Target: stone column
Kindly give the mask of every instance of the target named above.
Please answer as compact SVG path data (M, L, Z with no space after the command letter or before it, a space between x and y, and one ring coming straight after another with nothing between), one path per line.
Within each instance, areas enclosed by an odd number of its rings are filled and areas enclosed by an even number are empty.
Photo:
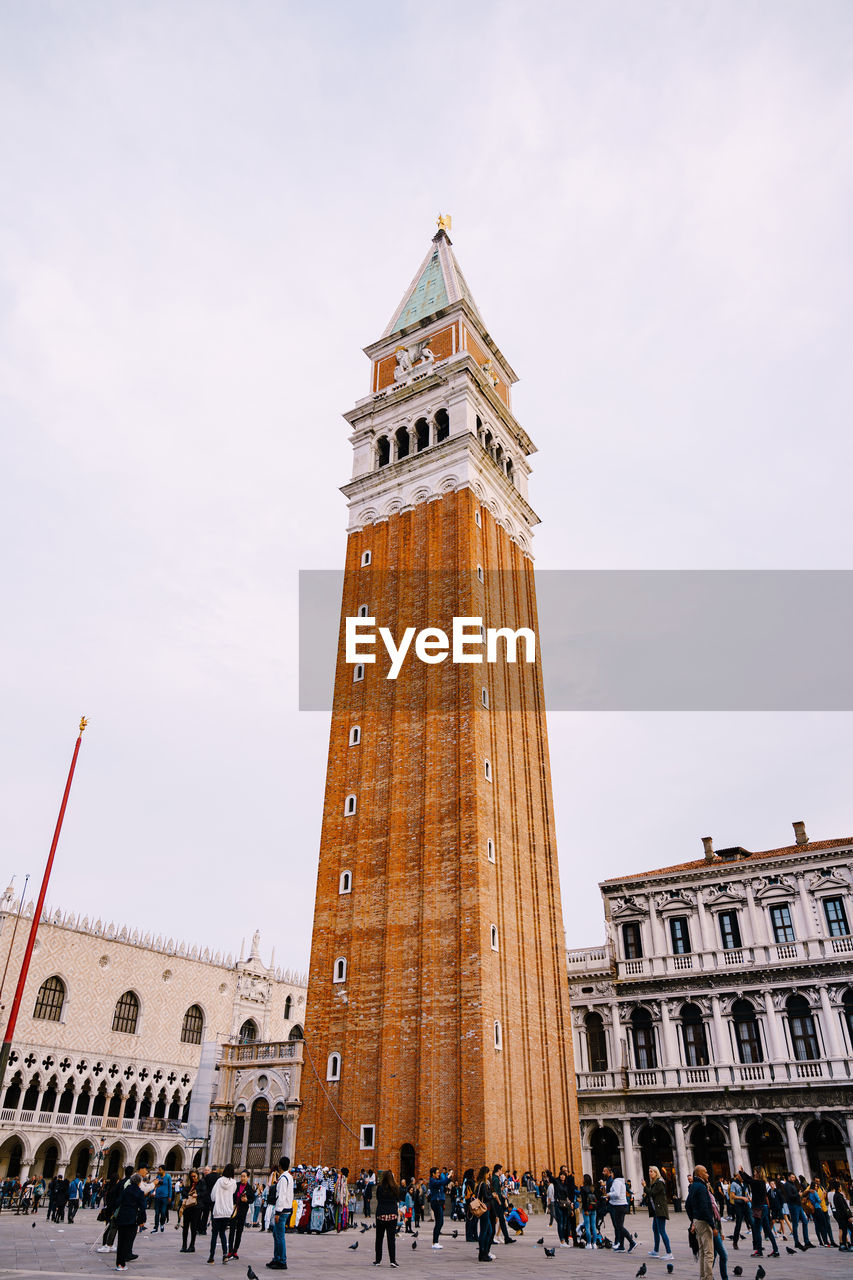
M730 1037L722 1018L719 996L713 993L711 997L712 1015L715 1038L715 1057L718 1064L731 1066L733 1061Z
M830 1002L827 985L821 984L818 989L823 1013L825 1046L827 1054L833 1059L837 1059L846 1057L845 1051L841 1039L838 1017Z
M680 1065L680 1057L677 1039L677 1033L672 1023L667 1001L664 998L661 1002L661 1018L663 1061L661 1065L676 1070Z
M612 1054L611 1069L618 1072L629 1066L628 1061L623 1061L622 1048L622 1029L619 1014L619 1004L614 1000L610 1005L611 1017L611 1042Z
M803 940L805 950L807 955L812 955L819 946L814 914L809 899L803 875L797 875L797 884L802 930L801 936Z
M697 890L697 908L700 932L700 936L703 952L710 953L707 958L709 962L705 966L716 968L716 943L711 930L701 890Z
M653 956L666 956L667 952L665 926L658 915L653 893L649 894L647 899L648 909L649 929Z
M766 928L766 920L762 908L756 904L751 884L747 881L746 886L747 910L750 921L753 943L759 947L769 945L769 940Z
M686 1198L688 1187L688 1177L692 1171L687 1151L684 1131L682 1122L680 1118L674 1117L672 1122L675 1136L678 1193L682 1200Z
M739 1132L737 1122L735 1118L730 1118L728 1122L729 1137L733 1163L732 1176L736 1173L738 1169L743 1168L747 1173L752 1171L746 1167L744 1152L741 1145Z
M787 1060L787 1055L784 1046L784 1036L773 1004L772 993L766 992L764 996L767 1023L768 1043L771 1059L776 1062L782 1062Z
M847 1131L848 1145L853 1156L853 1116L848 1114L845 1118L846 1129ZM853 1168L853 1163L851 1163L851 1168Z
M639 1185L637 1180L630 1120L626 1118L621 1120L622 1134L623 1162L623 1176L631 1181L632 1187L636 1195Z
M798 1177L805 1173L805 1162L793 1119L788 1116L785 1120L785 1126L789 1158L790 1171L794 1172Z

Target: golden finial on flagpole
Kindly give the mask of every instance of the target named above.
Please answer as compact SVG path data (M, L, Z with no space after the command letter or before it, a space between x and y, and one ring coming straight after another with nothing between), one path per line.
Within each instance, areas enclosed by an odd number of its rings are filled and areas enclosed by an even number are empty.
M86 729L88 722L87 718L83 716L80 721L79 728L80 735Z
M439 213L437 220L437 225L440 231L443 230L448 233L452 228L452 215Z

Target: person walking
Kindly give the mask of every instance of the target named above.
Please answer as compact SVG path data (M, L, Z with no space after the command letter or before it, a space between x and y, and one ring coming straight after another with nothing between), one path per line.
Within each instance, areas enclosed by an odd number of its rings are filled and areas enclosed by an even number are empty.
M713 1204L708 1186L709 1180L706 1168L700 1165L695 1168L685 1204L685 1209L690 1222L689 1230L694 1236L698 1248L699 1270L699 1280L713 1280L714 1240L717 1230Z
M73 1224L83 1196L84 1182L76 1175L68 1184L68 1224Z
M562 1170L559 1174L554 1185L554 1208L560 1247L570 1247L568 1218L569 1214L569 1185L566 1171ZM572 1203L572 1212L575 1210Z
M734 1229L732 1237L732 1247L737 1250L742 1228L745 1236L747 1230L752 1234L753 1222L751 1204L748 1189L742 1180L740 1170L730 1183L730 1194L732 1207L734 1215Z
M446 1170L440 1173L437 1167L432 1167L430 1171L428 1186L428 1196L433 1215L433 1236L432 1249L439 1249L443 1248L439 1241L444 1218L444 1213L447 1183L451 1175Z
M388 1255L390 1266L396 1268L400 1265L396 1262L396 1228L399 1202L403 1194L403 1188L397 1186L390 1171L385 1169L376 1187L375 1240L375 1256L374 1265L381 1265L383 1250L383 1241L387 1238Z
M172 1199L173 1191L171 1175L166 1171L164 1166L160 1164L155 1182L154 1199L154 1232L165 1230L165 1224L168 1220L169 1205Z
M376 1177L371 1167L367 1172L364 1181L363 1206L364 1217L371 1217L371 1204L372 1198L376 1184Z
M580 1205L583 1218L583 1224L586 1243L586 1249L595 1249L600 1237L597 1229L596 1218L596 1195L590 1174L585 1174L580 1191Z
M290 1167L289 1157L282 1157L279 1162L278 1176L275 1182L274 1208L272 1225L273 1243L273 1258L267 1265L267 1269L287 1269L286 1248L286 1224L292 1210L294 1189L293 1177L289 1171Z
M628 1202L625 1181L621 1175L614 1175L611 1169L605 1167L604 1172L609 1209L614 1228L615 1237L613 1247L614 1251L624 1251L630 1254L636 1246L636 1242L624 1228L624 1221L628 1207ZM627 1241L627 1250L624 1246Z
M649 1166L649 1181L646 1190L652 1223L654 1241L652 1250L648 1255L653 1258L664 1257L668 1260L674 1260L666 1228L668 1217L668 1199L666 1185L657 1166ZM665 1249L665 1253L661 1253L661 1244Z
M213 1185L211 1197L211 1237L208 1264L212 1265L215 1261L217 1239L221 1240L222 1248L222 1264L227 1263L228 1253L227 1229L229 1225L234 1205L234 1192L236 1188L233 1165L228 1163Z
M483 1165L477 1174L475 1189L475 1199L479 1200L486 1210L478 1217L478 1262L485 1262L494 1261L495 1257L491 1253L491 1246L494 1239L495 1229L494 1209L492 1201L492 1183L488 1166Z
M814 1224L819 1244L825 1247L836 1248L831 1226L831 1222L828 1210L828 1199L820 1177L815 1177L812 1183L809 1198L814 1208Z
M181 1252L195 1252L195 1243L200 1210L199 1205L199 1175L197 1169L191 1169L179 1215L183 1228Z
M750 1193L752 1212L753 1257L763 1256L762 1239L762 1229L772 1248L771 1257L779 1257L779 1252L777 1242L770 1218L767 1183L764 1170L760 1167L755 1167L754 1176L750 1177L741 1171L739 1175Z
M508 1245L517 1243L509 1234L506 1222L506 1213L509 1203L505 1197L502 1174L503 1166L498 1163L493 1166L492 1183L493 1204L495 1208L496 1220L495 1235L499 1227L502 1234L503 1243Z
M839 1182L833 1179L829 1184L829 1198L833 1213L839 1229L839 1252L850 1252L853 1245L853 1236L851 1236L851 1219L853 1219L850 1203L844 1195Z
M127 1268L127 1263L134 1259L133 1246L140 1217L144 1211L145 1197L141 1187L141 1174L133 1173L122 1188L116 1213L116 1271L124 1272Z
M815 1247L810 1241L808 1229L808 1217L802 1206L799 1184L795 1174L791 1173L783 1180L780 1186L780 1191L786 1206L791 1225L791 1230L795 1248L801 1252ZM802 1227L802 1244L798 1237L798 1229Z
M211 1188L218 1176L213 1174L210 1166L206 1166L203 1170L198 1184L198 1202L199 1210L197 1231L198 1235L206 1235L210 1216L212 1202L211 1197Z
M229 1238L228 1259L239 1259L239 1249L249 1208L255 1199L255 1192L249 1180L248 1170L243 1170L233 1195L233 1208L229 1229Z

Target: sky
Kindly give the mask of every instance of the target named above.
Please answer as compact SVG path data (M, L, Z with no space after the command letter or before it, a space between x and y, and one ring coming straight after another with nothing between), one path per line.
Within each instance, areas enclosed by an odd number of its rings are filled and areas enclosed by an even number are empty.
M536 443L530 490L538 569L851 568L851 251L853 216L853 10L847 3L479 0L350 4L201 0L0 0L0 477L1 808L3 881L40 881L81 713L90 717L51 885L50 905L231 952L260 928L262 954L291 969L307 970L329 716L297 711L297 572L343 566L350 450L343 413L370 389L364 346L380 336L428 246L439 210L452 213L454 250L491 332L519 375L513 411ZM758 850L790 843L797 818L816 840L853 832L850 714L551 713L548 719L567 944L581 948L604 939L598 880L702 856L701 837ZM790 627L821 627L791 597ZM730 633L738 618L710 617L706 625Z

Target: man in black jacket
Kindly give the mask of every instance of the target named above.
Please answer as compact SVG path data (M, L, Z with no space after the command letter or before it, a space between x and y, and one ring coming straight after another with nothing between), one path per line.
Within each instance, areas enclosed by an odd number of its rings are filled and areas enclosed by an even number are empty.
M810 1243L808 1231L808 1218L802 1206L798 1180L792 1172L781 1183L779 1188L787 1208L791 1223L794 1242L796 1248L802 1251L816 1247ZM798 1240L798 1225L802 1225L803 1233L803 1244Z
M709 1176L705 1167L700 1165L695 1167L685 1205L685 1210L690 1220L690 1231L694 1233L697 1244L700 1270L700 1280L713 1280L714 1239L718 1229L708 1184Z

